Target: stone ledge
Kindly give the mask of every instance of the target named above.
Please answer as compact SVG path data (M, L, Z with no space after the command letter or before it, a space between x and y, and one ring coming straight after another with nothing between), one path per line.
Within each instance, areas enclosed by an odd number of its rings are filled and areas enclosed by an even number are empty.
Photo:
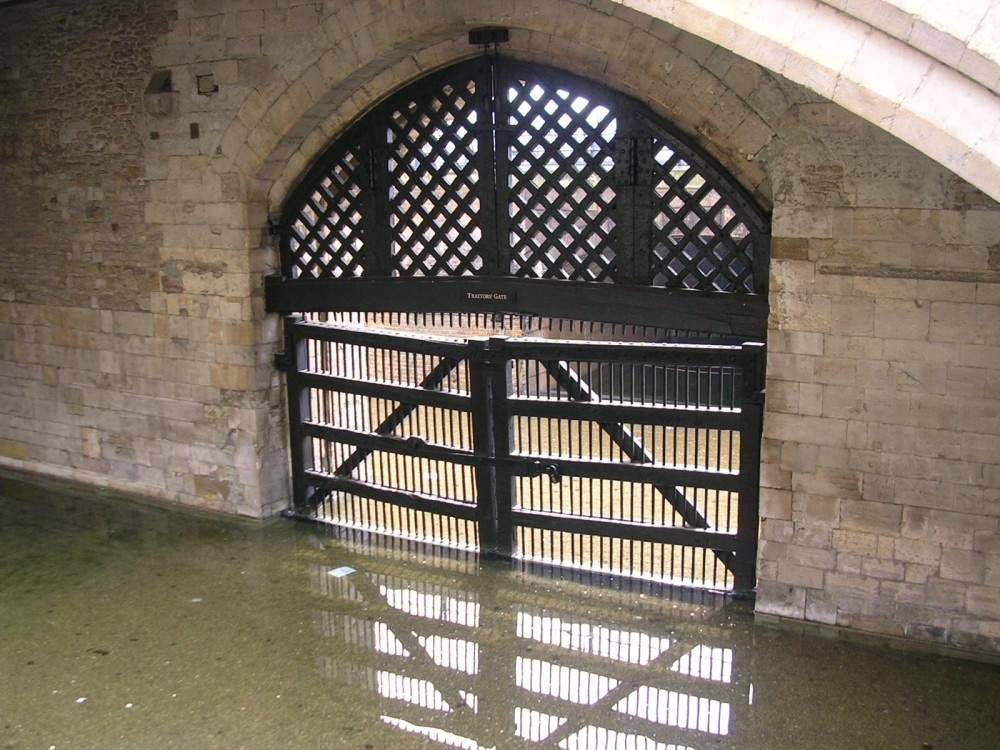
M994 653L978 651L888 635L865 632L835 625L812 622L764 613L754 613L755 624L778 629L876 647L884 647L904 651L966 660L995 665L1000 665L1000 652Z
M964 283L981 283L1000 284L1000 270L967 271L943 269L930 269L900 266L855 264L849 265L819 263L817 270L821 275L908 279L957 282Z

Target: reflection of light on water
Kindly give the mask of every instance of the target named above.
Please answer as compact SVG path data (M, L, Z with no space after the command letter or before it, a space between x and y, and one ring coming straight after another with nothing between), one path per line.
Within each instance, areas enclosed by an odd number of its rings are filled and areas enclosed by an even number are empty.
M374 650L379 653L395 656L410 657L410 654L395 635L385 623L377 622L369 623L373 630L374 642Z
M423 679L413 678L380 670L377 674L378 693L383 697L404 702L421 707L437 711L450 712L451 708L432 682Z
M415 616L474 627L479 626L480 606L477 602L468 601L438 594L428 594L410 589L395 589L381 584L378 589L388 605L393 608Z
M385 723L405 731L422 736L449 747L461 748L465 750L496 750L493 748L485 748L473 739L463 737L434 727L417 725L399 718L384 715L380 718Z
M557 617L540 616L519 612L517 616L516 632L518 636L544 644L557 646L565 649L587 653L630 664L647 665L670 647L670 640L642 633L609 628L586 623L567 621Z
M558 747L567 750L592 750L597 747L603 750L694 750L686 745L668 744L658 742L646 736L625 733L594 726L588 726L559 743Z
M660 724L699 731L719 735L728 735L730 731L730 704L715 700L647 686L642 686L614 706L615 711Z
M608 623L557 612L543 606L491 607L488 625L502 623L514 652L491 641L479 644L476 633L484 613L476 595L457 587L381 574L366 574L343 566L325 569L314 579L322 593L344 600L352 607L362 604L371 608L367 617L325 613L316 621L322 632L355 648L395 659L399 667L373 666L364 682L372 693L406 708L405 719L391 709L381 717L384 723L429 743L474 750L489 750L470 737L495 735L498 708L509 728L502 730L509 739L571 750L691 750L684 742L692 732L718 737L731 735L731 703L697 696L697 680L729 685L735 681L734 650L705 643L683 644L625 621ZM488 687L475 693L459 688L466 677L499 682L504 707L487 706L493 691ZM442 676L441 669L450 671L457 683ZM386 620L370 616L381 609Z
M547 714L534 710L518 707L515 711L514 717L515 721L515 735L523 739L534 742L542 741L567 721L567 719Z
M479 655L479 647L477 643L461 639L456 639L436 635L427 637L419 636L418 640L433 661L440 666L473 675L478 673Z
M733 654L732 648L715 648L699 645L676 661L671 667L672 671L685 675L703 678L719 682L730 683L732 678Z
M535 693L546 695L578 704L589 705L596 703L619 684L617 680L601 675L536 659L516 657L515 680L517 686Z

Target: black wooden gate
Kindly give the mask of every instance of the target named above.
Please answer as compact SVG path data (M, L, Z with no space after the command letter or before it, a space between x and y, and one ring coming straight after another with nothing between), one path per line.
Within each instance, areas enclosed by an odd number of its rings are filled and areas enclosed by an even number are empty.
M288 370L296 507L300 514L356 529L478 551L489 556L510 557L628 577L739 591L753 589L757 533L757 496L763 362L761 345L697 345L554 340L523 334L458 338L298 320L287 323L295 364ZM463 315L455 329L488 330L484 323Z
M767 326L768 221L749 195L713 161L637 100L553 68L511 60L493 54L443 68L387 98L337 138L309 171L272 224L281 244L281 273L266 279L267 309L287 315L286 347L296 511L347 526L481 551L627 576L745 591L754 588L763 349Z

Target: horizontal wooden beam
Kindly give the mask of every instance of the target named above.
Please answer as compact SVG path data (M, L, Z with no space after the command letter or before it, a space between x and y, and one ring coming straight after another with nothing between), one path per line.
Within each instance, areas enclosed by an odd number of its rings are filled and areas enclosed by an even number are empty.
M648 326L761 340L766 338L768 310L767 299L760 295L571 281L500 277L404 278L291 279L270 275L264 280L267 312L288 314L317 312L488 313L526 314L565 319Z

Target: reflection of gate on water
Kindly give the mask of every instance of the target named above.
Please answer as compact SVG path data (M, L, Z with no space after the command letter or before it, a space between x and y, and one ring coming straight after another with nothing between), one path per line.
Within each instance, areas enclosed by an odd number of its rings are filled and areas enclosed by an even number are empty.
M757 533L757 497L763 348L758 345L655 343L679 338L678 332L627 326L606 327L615 342L583 341L605 331L603 327L560 329L559 321L488 315L411 316L407 327L399 316L370 314L325 321L291 320L286 329L294 361L288 371L296 505L298 513L344 526L539 563L578 568L613 575L743 592L753 589ZM425 328L419 337L408 332L417 321Z
M376 700L383 723L447 747L646 748L698 748L732 741L753 697L747 666L734 663L733 630L712 594L702 594L697 601L646 599L648 610L636 609L637 597L606 589L598 602L585 597L551 596L552 581L533 588L516 579L480 581L474 567L457 560L440 562L431 568L415 560L381 560L369 554L332 557L320 544L302 553L309 565L312 590L320 595L313 612L314 626L332 645L317 664L330 679L352 685L361 693L358 702Z

